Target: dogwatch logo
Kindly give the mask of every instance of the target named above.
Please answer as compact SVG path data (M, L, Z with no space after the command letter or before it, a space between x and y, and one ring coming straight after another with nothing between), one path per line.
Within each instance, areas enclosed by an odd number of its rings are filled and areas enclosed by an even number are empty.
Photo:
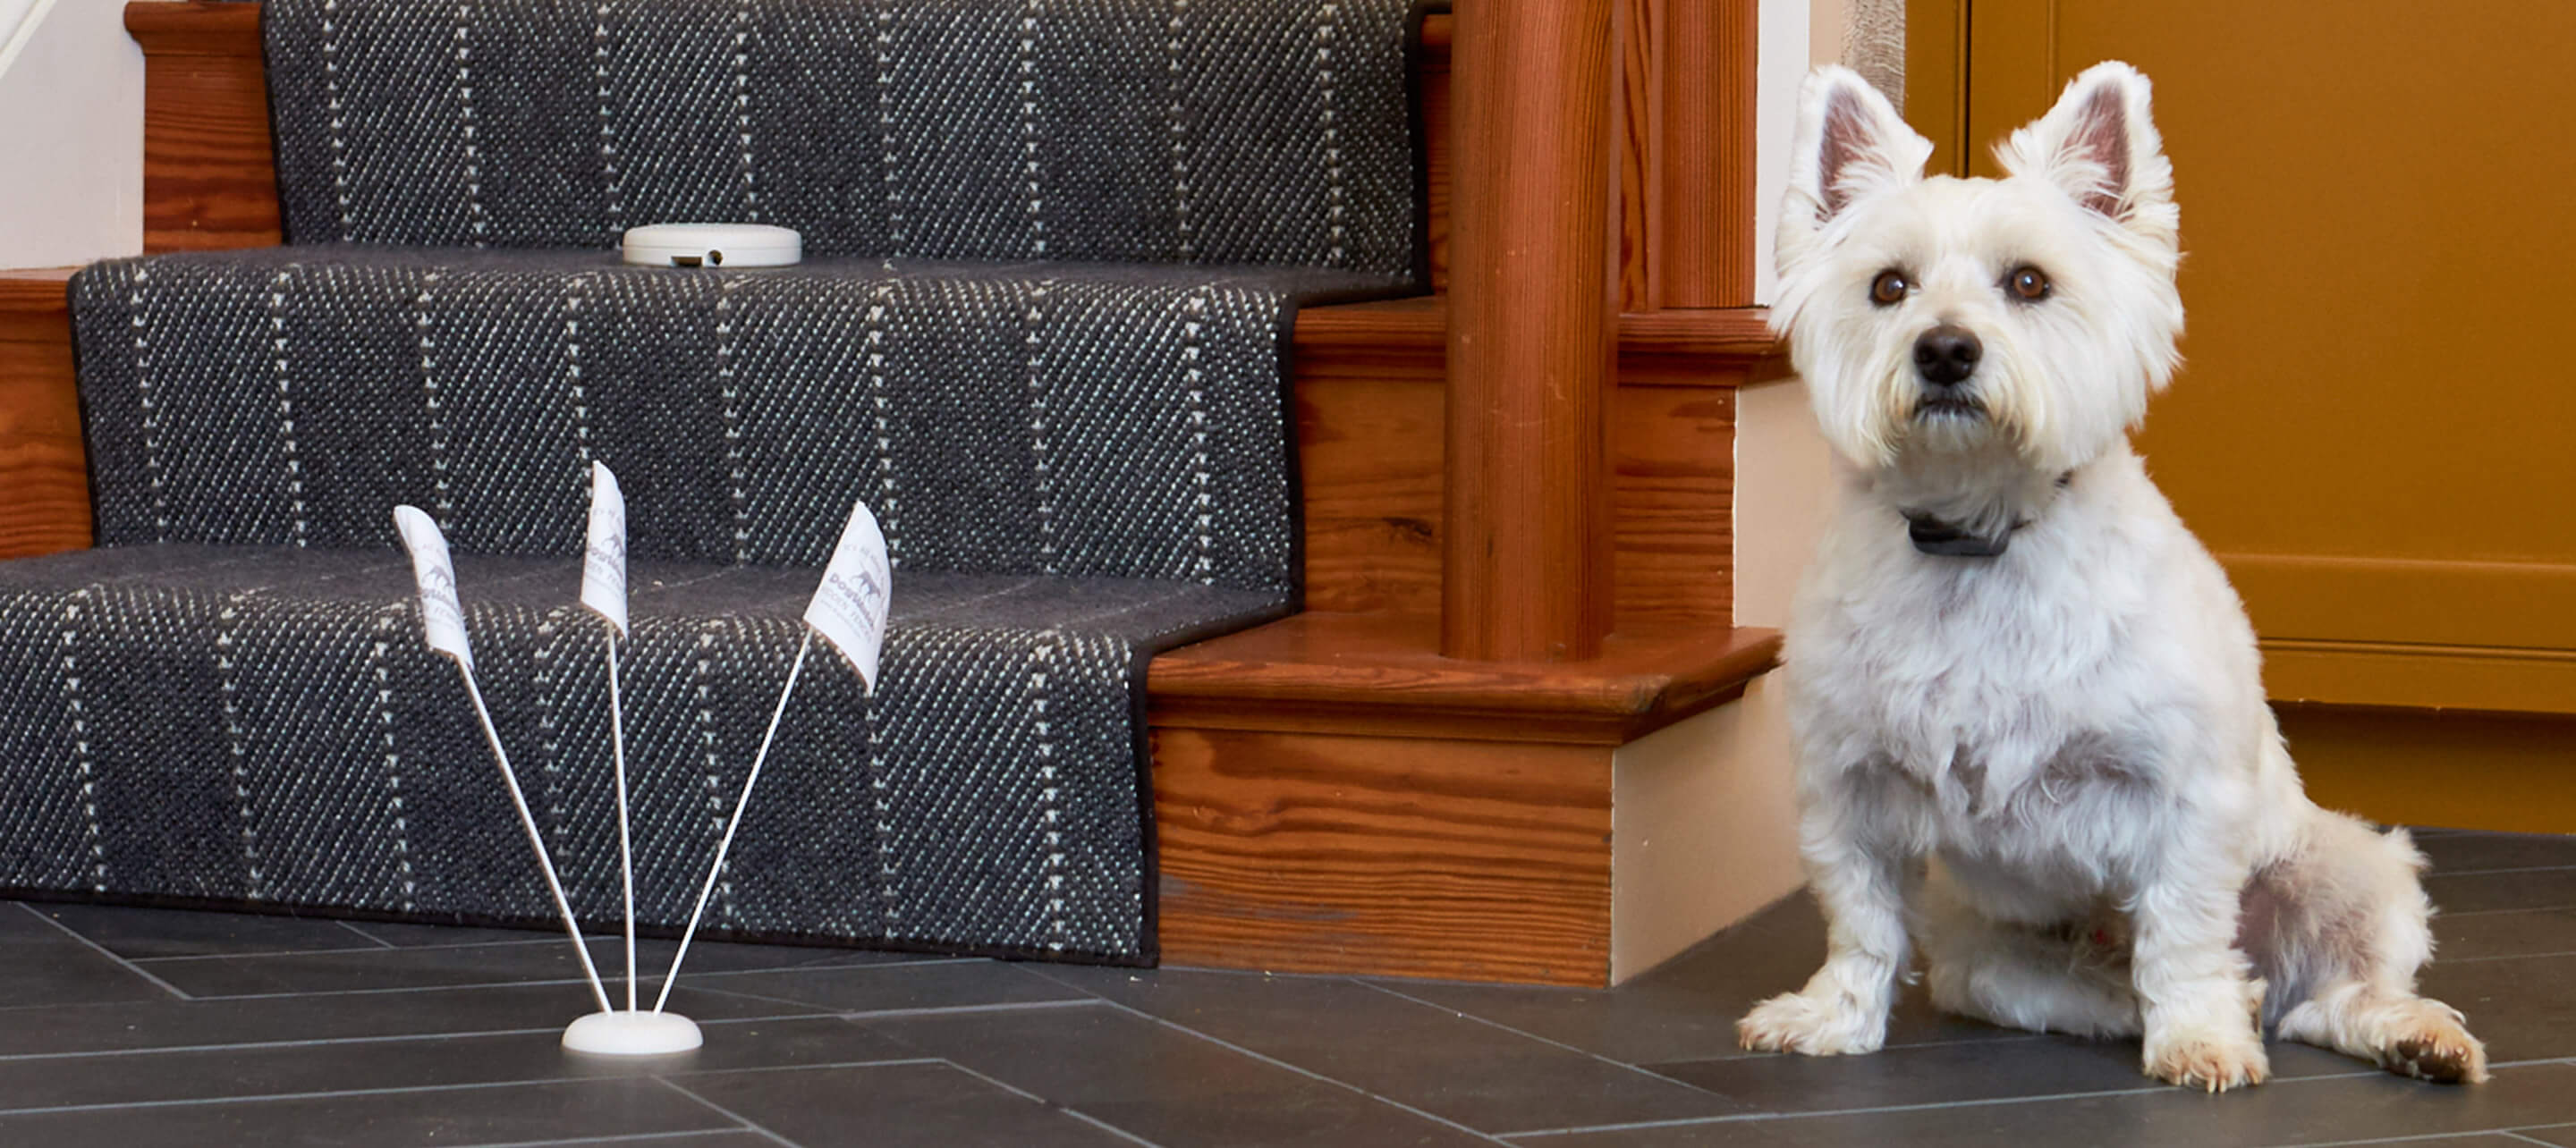
M847 659L873 694L889 605L890 565L887 546L877 521L865 503L856 503L804 618L807 623Z
M473 663L448 547L435 521L416 507L405 505L396 507L394 517L399 536L412 560L421 603L425 641L431 649L449 655L470 673Z
M622 638L628 631L628 593L626 513L622 492L613 473L602 463L594 461L591 470L592 490L585 557L580 596L581 604L606 619Z

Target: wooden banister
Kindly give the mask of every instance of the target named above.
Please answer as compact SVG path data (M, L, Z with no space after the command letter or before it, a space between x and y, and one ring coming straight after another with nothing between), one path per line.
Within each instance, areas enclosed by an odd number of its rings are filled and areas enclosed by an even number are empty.
M1614 93L1619 66L1613 0L1458 0L1452 57L1455 161L1451 207L1442 650L1449 657L1478 660L1583 660L1596 656L1612 617L1606 408L1614 357Z

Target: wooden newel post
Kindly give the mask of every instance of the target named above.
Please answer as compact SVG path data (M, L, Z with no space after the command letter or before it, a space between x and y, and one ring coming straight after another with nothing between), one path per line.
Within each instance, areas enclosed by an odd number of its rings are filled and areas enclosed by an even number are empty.
M1596 656L1611 617L1610 490L1605 411L1613 383L1615 318L1614 88L1618 63L1613 0L1456 0L1452 76L1456 116L1448 331L1442 645L1447 657L1483 660L1578 660Z

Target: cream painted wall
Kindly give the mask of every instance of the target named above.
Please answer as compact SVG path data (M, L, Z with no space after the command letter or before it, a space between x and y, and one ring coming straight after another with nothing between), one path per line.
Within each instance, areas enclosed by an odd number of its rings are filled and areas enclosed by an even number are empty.
M14 53L0 57L0 154L13 157L13 174L0 182L0 268L54 267L141 251L142 54L122 28L122 0L36 0L10 44Z

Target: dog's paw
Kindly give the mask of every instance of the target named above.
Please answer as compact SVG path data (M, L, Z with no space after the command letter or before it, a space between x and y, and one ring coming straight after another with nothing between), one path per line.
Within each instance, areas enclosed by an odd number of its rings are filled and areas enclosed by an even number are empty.
M1787 993L1760 1003L1737 1024L1737 1033L1745 1049L1821 1056L1868 1053L1878 1050L1884 1042L1886 1017L1873 1013L1857 1001L1841 996L1816 997L1803 993Z
M2197 1088L2213 1093L2262 1083L2269 1075L2268 1055L2250 1026L2244 1029L2181 1028L2149 1034L2145 1043L2144 1074L2180 1087Z
M2418 1001L2424 1007L2377 1053L2378 1064L2393 1073L2444 1084L2481 1083L2488 1079L2485 1050L2481 1042L2467 1031L2454 1011L2433 1001Z

